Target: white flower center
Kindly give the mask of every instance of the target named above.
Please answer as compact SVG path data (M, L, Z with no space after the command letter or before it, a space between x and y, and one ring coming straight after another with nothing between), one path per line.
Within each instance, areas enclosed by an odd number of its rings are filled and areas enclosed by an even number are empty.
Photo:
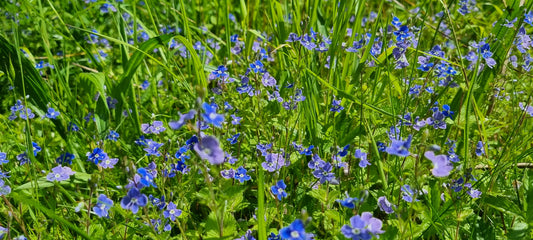
M291 233L291 237L294 238L299 238L300 236L299 232L297 231L292 231Z

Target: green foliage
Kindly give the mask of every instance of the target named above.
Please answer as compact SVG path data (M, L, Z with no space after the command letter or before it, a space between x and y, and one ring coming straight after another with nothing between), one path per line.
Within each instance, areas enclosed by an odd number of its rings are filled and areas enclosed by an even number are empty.
M350 218L368 213L381 222L383 233L373 232L372 238L391 239L531 239L533 235L533 178L531 174L533 143L531 112L533 86L529 69L533 26L528 13L533 9L533 1L352 1L249 1L155 0L113 1L20 0L0 2L0 101L0 153L6 153L6 160L0 158L0 237L8 227L7 240L24 234L28 239L88 239L234 239L249 235L262 240L301 219L306 233L313 233L316 239L347 239L341 228L351 226ZM207 135L216 137L226 158L222 165L213 165L197 153ZM447 156L445 162L453 167L448 176L435 176L439 167L424 155L429 151ZM133 187L149 200L134 214L128 201ZM74 171L65 181L48 181L47 176L59 177L52 169L60 164ZM393 142L403 140L412 137L406 156L394 153ZM227 175L241 167L247 170L248 182ZM89 157L97 147L108 155L100 161ZM275 87L264 83L266 72L276 80ZM182 213L172 221L170 202ZM209 103L216 111L204 115L203 103ZM281 193L272 189L281 179L286 187ZM198 113L182 122L178 121L191 110ZM271 166L266 160L276 156L283 159ZM101 194L113 201L112 207L102 203ZM220 113L224 119L218 128L213 122ZM251 69L257 60L263 64L261 71ZM111 169L104 166L114 158L118 161ZM50 107L60 114L46 117ZM491 56L480 48L489 43ZM29 108L36 117L22 117ZM75 157L64 163L66 153L72 153ZM355 156L356 149L366 153L365 157ZM393 214L382 205L385 197ZM354 208L348 208L343 200L351 200ZM306 40L317 45L309 51ZM401 25L393 26L393 17L397 17ZM295 35L304 40L286 41ZM237 141L230 143L231 137L239 133ZM111 131L120 134L115 142ZM401 24L409 30L403 36Z

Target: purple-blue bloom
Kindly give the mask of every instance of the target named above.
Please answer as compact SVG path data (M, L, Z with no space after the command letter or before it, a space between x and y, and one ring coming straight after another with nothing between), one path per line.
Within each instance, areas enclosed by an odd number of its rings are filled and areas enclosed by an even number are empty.
M359 203L361 201L358 198L352 197L349 196L347 192L346 194L346 198L341 200L342 199L338 199L335 201L339 203L343 206L348 208L353 209L355 208L355 203Z
M477 143L475 152L477 156L481 156L485 153L484 146L483 142L482 141L478 141L478 143Z
M203 115L202 113L203 120L210 124L212 124L217 127L222 127L222 123L224 122L224 115L222 114L217 114L216 111L216 107L211 105L207 103L203 103L202 108L203 106L204 111Z
M381 210L388 214L394 213L393 207L395 206L393 205L389 202L385 196L382 196L378 198L378 205Z
M159 152L159 148L165 144L161 143L158 143L149 139L146 142L146 148L143 150L147 152L146 155L149 156L151 155L159 157L162 154Z
M235 170L232 168L225 170L221 170L221 172L220 172L222 177L226 179L233 179L235 176Z
M109 217L108 212L108 211L113 205L114 204L112 200L108 198L105 194L100 194L98 198L97 203L93 208L94 213L100 217Z
M433 151L426 151L424 154L425 157L432 161L433 165L432 174L437 177L445 177L449 175L451 170L453 170L453 165L449 160L447 155L435 155Z
M295 221L291 223L288 227L283 228L279 231L281 238L285 239L294 240L304 240L308 239L307 234L305 231L304 225L302 220L298 219L295 220Z
M131 187L126 196L121 200L121 206L123 209L130 210L135 214L138 212L140 206L141 207L146 206L147 202L148 204L148 199L146 195L141 193L140 190L135 187Z
M86 156L88 157L88 161L94 162L96 164L100 163L99 162L104 160L108 158L108 155L103 150L99 148L95 148L91 154L91 152L87 152Z
M117 141L119 137L119 135L116 131L110 130L108 136L107 134L106 139L113 141Z
M362 151L361 149L357 149L354 154L355 158L356 158L360 159L359 166L362 168L364 168L372 164L367 160L367 153Z
M38 146L38 144L34 142L32 142L34 156L37 156L37 153L41 151L42 150L40 146Z
M54 167L50 173L46 177L48 181L62 181L67 180L71 177L70 176L75 174L76 173L72 171L70 167L63 167L60 165L55 167Z
M221 148L218 139L212 136L204 136L198 144L195 144L193 148L197 152L201 159L208 160L211 164L218 165L223 163L224 161L224 152Z
M234 178L238 180L242 183L251 179L252 178L248 175L247 174L247 170L240 166L237 170L235 174Z
M390 146L386 148L386 152L392 155L395 155L401 157L406 157L410 154L408 150L409 150L411 143L412 139L412 135L409 135L408 139L405 141L394 139L392 139L392 142Z
M370 212L364 212L360 215L357 215L350 218L350 225L344 225L341 229L342 234L346 237L351 239L360 240L358 239L365 240L370 240L374 236L379 237L378 235L385 232L381 230L382 226L382 221L376 218L374 218Z
M6 185L4 179L3 181L0 177L0 196L4 196L8 195L11 191L11 190L10 186ZM1 229L0 228L0 233L1 233ZM1 238L1 234L0 235Z
M273 194L277 196L278 200L282 201L282 198L287 197L287 193L285 192L286 186L286 185L283 180L279 180L276 184L277 185L271 186L271 190Z
M140 176L139 182L145 186L153 186L154 188L158 188L157 187L154 182L154 180L155 176L152 173L152 172L144 168L139 168L137 171L137 173L141 175Z
M186 122L186 121L194 119L195 116L197 112L193 109L194 110L190 110L188 113L184 114L179 113L180 117L178 121L171 121L168 123L171 129L176 130L180 129Z
M0 165L5 164L9 162L9 160L7 160L7 154L3 152L0 152Z
M262 72L264 66L262 62L258 60L254 61L256 62L250 64L250 69L255 73Z
M276 86L277 81L276 80L273 76L269 75L271 74L267 72L266 71L262 77L262 84L266 87L272 87Z
M48 110L45 116L46 118L55 119L60 115L60 113L54 109L52 108L48 108Z
M98 163L98 165L105 169L112 168L114 168L114 165L118 162L118 158L108 158Z
M176 217L178 217L181 215L182 211L182 210L176 208L176 205L172 202L170 202L167 206L167 210L165 210L163 214L165 218L169 218L172 220L170 221L175 221Z
M238 133L236 134L226 140L230 141L230 145L231 143L232 145L236 143L237 143L238 139L240 135L240 133Z
M56 163L60 164L60 165L64 164L68 164L70 165L72 164L72 160L76 157L72 154L67 152L67 153L62 154L57 158L56 159ZM1 158L1 156L0 157L0 164L2 163ZM1 155L1 153L0 154Z
M273 153L267 153L265 157L265 162L262 162L261 166L267 171L269 172L273 172L277 170L286 165L285 160L283 154Z

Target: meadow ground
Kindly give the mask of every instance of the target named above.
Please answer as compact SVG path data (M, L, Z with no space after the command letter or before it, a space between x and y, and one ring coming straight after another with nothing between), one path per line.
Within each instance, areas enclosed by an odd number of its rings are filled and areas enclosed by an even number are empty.
M377 239L533 239L533 98L532 65L533 1L509 0L370 1L192 0L5 0L0 2L0 239Z

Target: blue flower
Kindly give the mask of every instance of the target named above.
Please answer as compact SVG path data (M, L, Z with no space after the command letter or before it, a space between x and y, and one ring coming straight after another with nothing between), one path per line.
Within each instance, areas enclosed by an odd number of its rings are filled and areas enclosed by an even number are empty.
M412 135L409 135L408 139L405 141L394 139L392 139L392 142L390 146L386 148L386 152L392 155L395 155L401 157L406 157L410 155L409 150L411 143L412 139Z
M45 116L46 117L51 119L55 119L61 114L57 111L56 111L52 108L48 108L48 110Z
M342 150L338 151L337 155L341 157L345 157L348 153L348 150L350 146L350 144L348 144L344 146Z
M69 122L68 127L67 126L68 131L72 131L76 132L79 131L79 127L74 123L73 122Z
M400 27L398 31L393 32L393 33L396 37L397 42L398 41L402 41L409 37L410 36L409 32L409 28L405 25L404 25Z
M159 152L159 148L165 144L161 143L158 143L149 139L146 142L146 148L142 149L147 152L146 155L149 156L151 155L159 157L162 154Z
M250 64L250 69L254 71L254 73L263 72L263 69L264 65L261 61L257 60L255 62Z
M150 127L150 132L154 134L158 134L166 130L165 126L164 128L163 126L163 122L161 121L154 121Z
M110 129L108 136L107 134L106 139L113 141L117 141L120 135L115 131L111 130Z
M354 154L355 158L356 158L360 159L359 166L362 168L364 168L372 164L367 160L367 153L362 151L361 149L357 149Z
M224 153L220 146L219 140L212 136L207 136L202 138L200 143L194 145L194 149L202 159L206 160L210 163L214 165L218 165L223 163L224 161Z
M240 133L238 133L236 134L226 140L230 141L230 142L232 145L236 143L237 143L238 139L240 135Z
M388 214L394 213L393 207L394 205L389 202L385 196L382 196L378 198L378 205L381 210Z
M22 153L16 156L16 157L19 162L19 163L21 166L27 163L31 163L31 162L26 152L25 152L23 153Z
M273 172L277 170L286 165L284 157L282 154L274 153L267 153L265 157L265 163L264 161L261 165L263 168L264 169L270 172Z
M154 182L154 179L155 177L151 172L144 168L139 168L137 171L138 175L139 173L141 177L139 182L145 186L153 186L154 188L158 188L157 187Z
M108 3L104 3L100 8L101 13L108 13L110 11L115 12L117 11L115 7L112 5Z
M484 145L482 141L479 141L476 146L476 148L475 152L477 156L481 156L485 153L484 149Z
M392 19L391 24L397 28L399 28L402 24L400 20L395 16L393 16L393 21Z
M514 23L517 21L517 17L514 18L514 19L510 21L507 19L505 19L506 23L502 24L504 26L509 28L513 28L514 27Z
M94 213L100 217L109 217L108 212L108 211L113 205L114 204L112 200L108 198L105 194L100 194L98 198L97 203L93 208Z
M99 163L98 165L105 169L112 168L114 168L114 164L115 166L117 162L118 164L118 158L108 158L104 160Z
M436 177L445 177L449 175L451 170L453 170L453 165L450 161L447 155L435 155L433 151L426 151L424 154L425 157L432 161L433 165L432 174Z
M96 164L100 163L99 162L104 160L108 158L108 155L103 150L99 148L95 148L91 154L91 152L87 152L86 156L88 157L88 161L94 162Z
M221 170L221 172L220 172L222 177L226 179L233 179L235 176L235 170L232 168L225 170Z
M34 156L37 156L37 153L41 151L42 150L40 146L38 146L38 144L34 142L32 142Z
M271 149L272 145L272 143L268 144L262 144L260 143L256 145L256 149L260 152L262 156L266 156L268 154L267 151L267 150Z
M286 185L283 180L279 180L276 184L277 185L272 186L271 189L272 193L277 196L278 200L282 201L282 198L287 197L287 193L285 192L286 186Z
M242 122L242 117L239 117L233 114L231 115L232 119L232 122L230 122L234 125L240 125L241 120Z
M357 215L350 218L350 225L344 225L341 229L341 231L345 237L356 240L362 239L363 240L369 240L373 237L372 236L366 227L366 223L363 221L359 215Z
M317 178L318 178L320 183L322 184L326 182L327 181L334 185L338 185L338 181L335 177L335 175L332 171L332 166L331 164L326 162L323 167L317 168L312 174Z
M326 166L326 162L321 159L317 154L314 154L311 161L308 163L308 167L311 169L318 169L322 168Z
M121 206L123 209L130 210L135 214L138 212L140 206L141 207L146 206L148 199L146 195L141 193L140 190L135 187L131 187L126 196L121 200Z
M4 239L3 238L9 231L10 230L1 226L0 227L0 239Z
M343 109L345 108L340 105L341 104L341 100L337 100L333 99L332 104L332 108L331 106L330 111L333 111L339 113L343 110L345 110Z
M256 238L254 238L252 234L252 230L250 229L249 229L245 232L247 233L239 238L235 239L236 240L256 240Z
M224 79L228 77L227 68L223 65L219 65L217 69L212 72L211 73L209 77L210 79L214 79L219 78Z
M298 34L291 32L290 34L289 32L288 40L287 38L286 42L295 42L300 40L300 36L299 38Z
M11 190L10 186L6 185L4 181L0 177L0 196L4 196L8 195L11 191ZM2 230L0 226L0 238L2 234L1 230Z
M339 203L343 206L348 208L353 209L355 208L355 203L356 203L360 202L358 198L352 197L349 196L347 192L346 194L346 199L338 199L335 201Z
M142 90L144 90L148 89L149 85L150 87L150 82L148 80L144 80L142 84L140 86Z
M5 164L9 162L9 160L7 160L7 154L3 152L0 152L0 165Z
M266 71L262 77L262 84L266 87L272 87L276 86L277 81L276 80L273 76L269 75L271 74L267 72Z
M178 121L171 121L168 123L171 129L176 130L180 129L185 123L186 121L194 119L195 116L197 112L195 111L197 110L190 110L188 113L184 114L179 113L180 117Z
M533 13L531 10L530 12L525 14L525 17L524 22L525 22L531 25L532 27L533 25Z
M247 174L247 170L240 166L237 170L234 178L238 180L242 183L251 179L252 178L248 175Z
M51 169L53 170L48 174L46 178L47 180L52 182L55 181L62 181L67 180L71 177L70 176L75 174L76 173L72 171L70 167L63 167L60 165Z
M401 187L402 195L402 199L408 202L412 202L414 197L415 197L416 191L413 191L409 185L405 185ZM419 201L416 198L414 199L417 201Z
M357 215L350 218L350 225L344 225L341 229L341 231L345 237L356 240L370 240L374 236L379 237L378 235L385 232L381 230L382 226L382 221L372 216L371 212L364 212L360 215Z
M62 154L57 158L56 159L56 163L61 164L59 165L66 164L72 165L72 160L76 157L72 154L67 152L67 153ZM1 160L0 162L1 164Z
M217 127L222 127L222 123L224 122L224 115L216 113L216 107L211 105L207 103L203 103L203 105L202 106L205 112L202 115L203 118L207 123L212 124Z
M281 238L285 239L294 240L303 240L308 239L305 230L304 225L302 220L298 219L295 220L295 221L291 223L288 227L283 228L280 230L280 234Z
M163 214L165 218L168 218L172 220L173 221L175 221L175 218L180 216L182 212L182 210L176 208L176 205L172 202L170 202L167 206L167 210L165 210Z

